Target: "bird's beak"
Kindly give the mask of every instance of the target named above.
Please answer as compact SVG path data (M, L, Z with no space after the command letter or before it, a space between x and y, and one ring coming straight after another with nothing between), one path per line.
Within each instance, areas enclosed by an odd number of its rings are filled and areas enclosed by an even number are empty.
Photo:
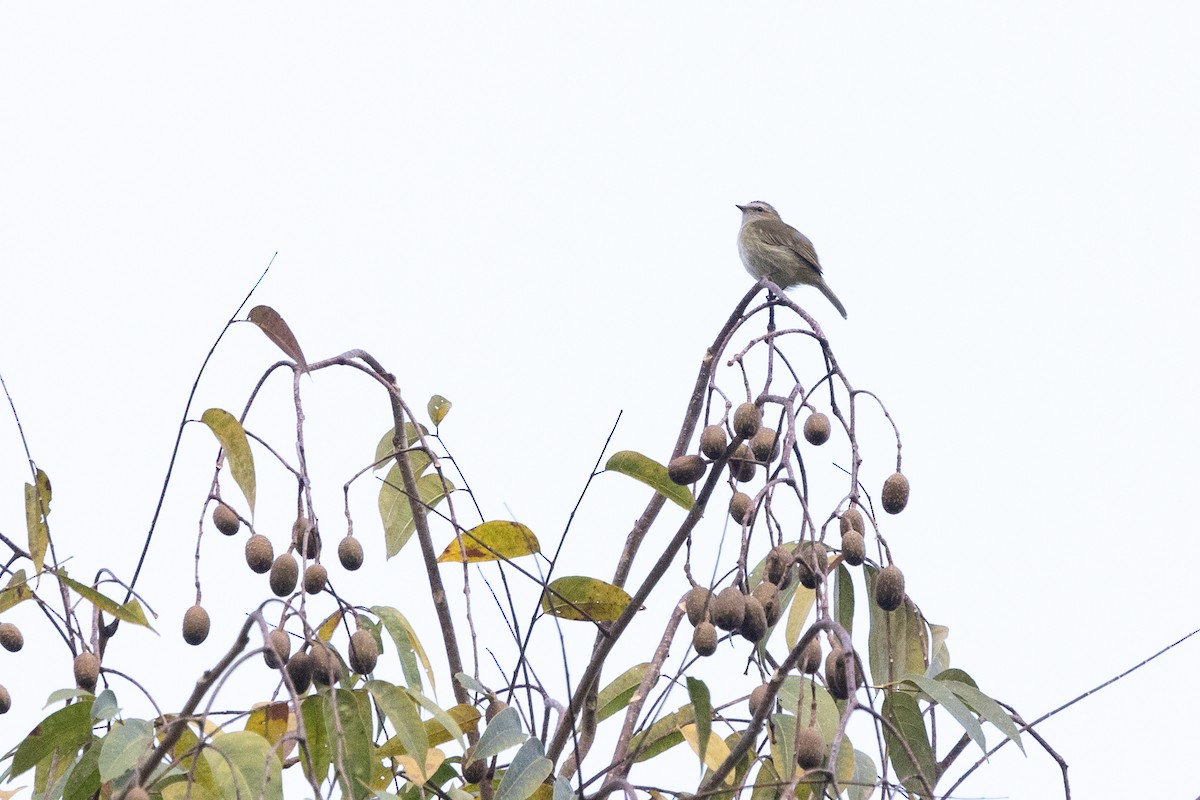
M740 211L745 212L746 208L745 206L735 204L735 207L739 209Z

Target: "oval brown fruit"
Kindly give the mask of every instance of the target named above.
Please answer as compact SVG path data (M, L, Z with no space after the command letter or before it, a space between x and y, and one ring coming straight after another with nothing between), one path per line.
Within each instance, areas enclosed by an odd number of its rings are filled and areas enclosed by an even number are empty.
M745 612L745 601L744 596L738 588L731 586L722 590L713 601L710 614L713 624L726 631L733 631L740 628Z
M182 635L187 644L195 646L205 641L209 633L210 627L210 618L207 611L201 605L197 604L189 608L185 613L182 625Z
M360 568L364 561L364 552L361 543L354 536L346 535L339 544L338 549L338 554L339 560L344 569L350 571L354 571Z
M371 632L365 629L358 629L350 638L348 657L348 662L351 669L358 674L363 675L371 673L375 668L379 654L378 644Z
M328 576L326 568L322 565L318 563L311 563L305 568L303 584L306 593L311 594L316 594L323 590L326 584Z
M802 652L797 668L800 672L808 674L815 674L820 669L822 662L822 651L819 636L814 635Z
M263 653L267 666L273 669L277 669L288 662L291 649L291 638L283 628L275 628L270 631L266 640Z
M307 517L299 517L294 524L292 537L295 548L298 553L302 553L304 558L311 560L319 556L321 548L321 540L318 528L315 522L310 526Z
M823 445L829 440L831 432L831 425L828 417L824 413L815 412L806 419L803 428L804 438L811 444L817 446Z
M850 693L845 674L846 657L841 649L835 648L826 656L825 665L825 675L826 687L832 697L836 700L847 700Z
M230 507L223 503L218 503L213 512L212 518L214 525L221 534L228 536L236 535L240 527L240 521L236 513Z
M747 445L741 444L735 450L728 463L731 476L738 482L746 482L754 479L756 465L753 453Z
M299 651L289 657L287 663L286 670L297 693L304 693L308 688L312 679L312 660L308 653L303 651Z
M0 684L0 714L6 714L11 708L12 700L9 692L6 687Z
M768 626L772 626L777 623L782 613L779 588L774 584L764 580L754 587L752 594L762 605Z
M18 652L24 647L23 635L19 629L15 624L8 622L0 623L0 645L10 652Z
M760 409L754 403L743 403L736 408L733 419L733 430L735 435L744 439L749 439L755 435L761 426L762 416Z
M796 559L798 580L805 588L814 589L824 579L827 567L827 561L823 547L820 543L806 542L800 548L798 559Z
M860 566L865 560L865 541L863 536L859 531L851 530L842 535L841 550L845 562L852 566Z
M709 425L704 428L701 434L699 448L701 453L710 459L717 459L724 455L728 443L725 429L720 425Z
M693 632L693 646L697 653L702 656L710 656L716 651L717 643L717 635L716 630L712 623L705 621L701 621L695 628Z
M852 506L842 513L839 523L840 527L840 532L844 534L849 530L854 530L865 535L865 527L864 520L860 511L854 506Z
M904 576L899 568L892 564L882 569L876 577L874 594L877 605L885 611L893 611L900 607L903 601L905 593Z
M288 595L295 590L299 576L299 567L295 558L290 553L284 553L275 559L270 569L269 583L272 591L276 596L283 597Z
M752 518L753 506L753 500L749 495L743 492L735 492L732 497L730 502L729 511L732 519L740 525L744 525Z
M739 633L750 642L757 643L761 640L767 631L768 625L764 608L758 599L752 595L744 596L744 613L742 622L739 628Z
M689 485L701 479L706 471L706 463L702 457L694 454L682 455L672 459L668 465L668 475L671 481L679 485Z
M73 671L77 687L89 692L94 692L97 684L100 668L99 660L92 652L84 651L74 658Z
M774 584L782 590L789 585L795 559L791 549L783 545L779 545L771 549L766 557L764 567L764 579Z
M247 564L253 572L260 574L270 571L274 558L273 548L269 540L261 534L254 534L247 541L245 548L245 556Z
M712 593L706 588L697 586L689 591L685 599L685 609L690 624L696 626L707 617L712 601Z
M750 440L749 444L752 452L757 460L764 463L768 463L774 460L778 455L779 451L777 435L774 429L761 427Z
M509 707L507 703L498 699L496 699L491 701L485 711L485 722L490 723L500 712Z
M465 782L469 784L479 784L487 778L488 774L488 763L484 760L476 759L464 764L462 771L462 775Z
M340 661L333 649L326 645L318 643L314 645L310 653L312 668L312 678L315 683L322 686L329 686L340 681L342 677L342 669Z
M796 760L798 765L805 770L815 769L823 764L825 760L825 743L823 737L818 729L813 727L799 729L796 734Z
M885 480L881 494L881 505L888 514L897 514L904 510L909 499L909 483L907 477L898 471L890 476Z
M757 716L761 710L766 706L769 688L768 684L764 683L754 688L751 692L748 699L748 708L751 715Z

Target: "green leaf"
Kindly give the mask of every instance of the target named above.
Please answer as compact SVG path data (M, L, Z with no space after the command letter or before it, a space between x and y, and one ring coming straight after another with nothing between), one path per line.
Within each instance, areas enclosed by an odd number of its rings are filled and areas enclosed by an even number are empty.
M46 570L55 576L64 584L102 611L123 621L153 629L149 624L140 605L135 599L131 599L128 603L122 604L105 596L98 591L68 577L64 569Z
M686 510L690 510L694 503L694 499L689 488L676 484L669 478L666 467L642 454L634 451L620 451L611 456L605 466L605 470L621 473L642 482Z
M303 698L301 705L301 714L304 722L307 741L307 748L311 759L313 773L310 777L319 783L324 781L328 775L332 759L331 743L334 738L325 724L332 719L329 703L330 694L313 694ZM299 759L308 776L308 759Z
M982 727L972 710L955 695L951 686L946 683L929 678L923 675L907 675L901 681L912 684L932 700L940 705L962 726L964 730L983 752L987 753L986 739Z
M569 576L553 580L542 593L541 607L544 612L562 619L598 622L607 622L615 620L621 615L632 600L631 596L621 588L597 579L581 576Z
M473 713L471 718L476 722L480 716L471 706L456 706L449 710L442 709L440 706L420 692L410 688L404 690L409 697L429 712L434 719L425 723L427 730L438 728L445 731L465 747L464 734L459 721L459 717L452 713L453 708L466 708L468 714Z
M340 758L336 763L340 763L342 769L338 775L343 797L358 799L369 797L371 793L369 787L374 770L375 758L372 736L372 714L369 694L364 690L337 690L336 695L339 728L332 715L327 712L325 724L331 748L340 748Z
M137 765L139 758L148 753L153 742L154 731L151 723L144 720L131 719L115 725L102 740L98 765L102 782L111 781L123 775Z
M870 627L868 638L868 655L873 682L877 685L888 684L909 673L924 673L927 667L928 637L924 621L915 605L906 597L900 608L892 612L884 612L873 600L868 603ZM868 596L873 598L875 582L879 569L870 565L864 565Z
M689 704L672 713L664 716L655 722L641 733L632 737L630 750L637 753L635 761L640 762L648 760L682 742L683 737L679 730L684 726L695 721L694 709Z
M852 635L855 600L853 580L849 571L843 563L838 566L835 579L836 593L834 597L834 618L846 631L848 635Z
M214 735L203 753L222 797L255 798L259 800L283 800L280 759L267 739L247 730ZM339 697L349 693L339 692Z
M496 520L483 523L453 539L437 559L439 563L449 562L468 563L510 559L541 552L539 540L528 527L519 523L503 520Z
M854 768L852 778L847 787L848 795L848 800L868 800L874 792L878 776L877 768L869 755L862 751L854 750Z
M427 410L433 425L437 428L447 415L452 407L452 402L439 394L435 394L429 400L427 406Z
M381 486L379 500L379 509L385 532L387 555L389 559L397 555L416 530L416 524L409 498L403 491L403 483L396 468L395 483L390 479L394 476L389 472L389 480ZM455 490L453 483L436 473L420 476L416 481L419 501L428 509L432 509L443 499L447 493Z
M252 514L255 507L256 485L254 461L245 432L240 422L230 413L218 408L212 408L205 411L200 420L209 427L218 440L229 462L231 474L245 497Z
M485 696L490 696L493 692L470 675L463 672L455 673L455 680L468 691Z
M809 678L792 675L784 680L777 695L780 704L784 711L798 718L802 727L809 727L814 695L816 703L816 722L826 740L831 740L840 720L840 712L834 699L823 686L816 684Z
M44 471L37 469L36 473L35 484L25 484L25 505L29 550L35 572L39 572L43 569L45 555L49 545L49 529L46 519L50 511L51 489L49 480Z
M937 681L946 683L954 694L961 699L973 710L995 726L1025 753L1019 729L1010 716L998 703L970 683L954 680L944 680L940 674ZM962 671L950 670L950 673Z
M774 762L770 759L762 759L760 770L757 774L751 796L751 800L776 800L780 797L783 784L774 766ZM798 791L797 797L801 796Z
M366 687L383 713L395 729L408 755L412 757L417 764L425 764L429 749L428 736L416 705L410 696L401 688L384 681L374 680L366 682Z
M294 360L301 369L306 369L307 365L302 351L294 335L284 320L275 310L268 306L262 305L252 308L248 315L248 320L254 324L290 358Z
M510 706L500 711L487 726L474 748L473 757L477 760L489 759L494 756L526 741L529 737L521 728L520 718L516 709Z
M689 697L695 714L697 738L696 746L698 755L702 763L708 763L705 758L711 730L712 712L711 695L705 683L699 679L688 676L686 681Z
M885 693L881 714L896 730L884 725L883 731L888 750L888 757L900 781L912 795L926 795L926 782L931 789L936 784L936 768L934 756L917 700L912 694L890 688ZM909 756L900 739L908 744L916 761Z
M417 669L416 662L418 658L432 686L436 690L435 676L428 657L415 631L404 615L395 608L383 606L373 606L370 610L379 618L390 635L398 651L407 684L418 689L422 688L420 673Z
M56 750L60 750L60 758L72 757L82 747L92 739L92 701L82 700L52 713L42 720L26 738L19 743L13 758L9 778L18 776L33 767Z
M564 777L560 775L555 778L553 790L552 800L578 800L577 796L573 790L569 781Z
M631 700L634 693L640 684L649 666L649 662L644 662L628 669L615 679L598 693L596 704L596 721L600 722L626 707Z
M99 756L101 748L97 742L93 742L83 752L78 762L72 767L69 775L64 785L62 800L88 800L98 792L101 786L100 771L98 765Z
M537 738L528 738L518 751L503 776L495 794L495 800L527 800L549 775L552 768L552 762L544 757L542 743Z
M92 711L93 720L104 721L116 719L120 712L115 693L110 689L105 689L95 695Z
M396 452L394 441L396 428L392 427L382 436L376 448L374 461L376 470L391 462ZM428 430L422 425L415 425L411 423L404 423L405 435L405 448L411 447L423 435L428 435ZM427 459L423 451L409 451L410 459L419 453ZM414 474L419 474L415 467Z

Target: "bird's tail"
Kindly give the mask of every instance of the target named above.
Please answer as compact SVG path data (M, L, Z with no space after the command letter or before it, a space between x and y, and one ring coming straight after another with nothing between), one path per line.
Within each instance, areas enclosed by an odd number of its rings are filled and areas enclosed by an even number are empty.
M820 290L839 312L844 319L848 318L845 308L836 295L822 279L817 285Z

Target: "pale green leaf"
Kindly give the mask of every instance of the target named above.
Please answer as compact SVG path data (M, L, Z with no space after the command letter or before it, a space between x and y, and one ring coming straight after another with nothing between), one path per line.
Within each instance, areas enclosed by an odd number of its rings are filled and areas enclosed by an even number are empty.
M689 488L676 484L670 480L666 467L642 454L634 451L619 451L610 457L605 466L606 470L620 473L640 481L674 502L686 510L690 510L694 503L694 499Z
M140 604L135 599L124 604L120 604L96 590L68 577L64 569L46 570L75 592L101 610L123 621L153 629L146 619Z
M384 529L387 555L389 559L397 555L416 530L416 524L410 500L403 490L403 482L397 473L394 483L389 472L389 480L381 485L379 499L379 507ZM446 493L456 490L453 484L435 472L416 479L419 502L426 510L434 507L444 498Z
M200 420L208 426L218 440L229 463L232 476L245 497L252 514L255 508L256 486L254 459L244 430L240 422L230 412L217 408L210 408L203 413Z
M640 684L650 663L644 662L628 669L614 680L598 693L596 704L596 721L600 722L626 707Z
M366 683L366 687L385 716L395 729L397 735L403 744L406 752L418 766L425 764L429 749L428 736L416 705L413 700L404 689L381 680L371 680Z
M926 795L926 782L930 788L936 784L936 767L935 760L919 705L913 694L892 689L886 690L881 712L884 718L893 724L883 728L884 737L888 747L888 757L900 781L912 795ZM915 762L901 743L901 739L907 743L916 759Z
M132 719L114 725L102 741L98 764L101 780L106 782L118 778L137 765L139 759L149 753L154 737L153 725L149 721Z
M705 757L711 732L712 712L711 695L707 686L702 680L689 676L686 680L687 689L696 720L695 727L696 737L692 744L702 763L707 764ZM687 731L683 731L686 739L688 737ZM709 768L716 769L713 765L709 764Z
M986 755L987 749L985 736L981 725L973 712L953 691L953 687L946 682L938 681L922 675L907 675L901 681L910 683L924 693L928 698L942 706L960 724L971 739Z
M248 730L214 735L203 752L215 783L223 797L255 798L259 800L282 800L281 764L278 756L271 744L260 736Z
M853 776L847 789L848 793L848 800L868 800L874 793L878 775L876 765L869 755L859 750L854 750L854 769Z
M418 689L422 688L420 673L417 669L416 664L418 658L432 686L436 691L436 682L430 661L414 629L402 613L395 608L382 606L374 606L370 609L383 623L385 628L391 636L397 648L405 678L409 686Z
M1019 729L1009 714L997 702L969 683L955 680L948 680L942 681L942 676L938 676L937 681L946 683L954 693L958 697L977 713L998 728L1005 736L1011 740L1024 752L1024 748Z
M488 759L527 740L528 736L521 728L519 715L516 709L510 706L500 711L488 724L475 746L473 754L474 759L479 760Z
M396 429L392 427L382 436L376 448L374 461L377 469L391 462L396 452L394 438ZM405 423L404 427L405 433L405 448L411 447L422 435L426 435L429 431L422 425L415 425L411 423ZM424 456L423 451L410 451L410 459L419 452ZM414 475L419 473L414 466Z
M527 800L549 775L552 768L552 762L544 757L542 743L537 738L528 738L517 752L502 778L495 794L495 800Z

